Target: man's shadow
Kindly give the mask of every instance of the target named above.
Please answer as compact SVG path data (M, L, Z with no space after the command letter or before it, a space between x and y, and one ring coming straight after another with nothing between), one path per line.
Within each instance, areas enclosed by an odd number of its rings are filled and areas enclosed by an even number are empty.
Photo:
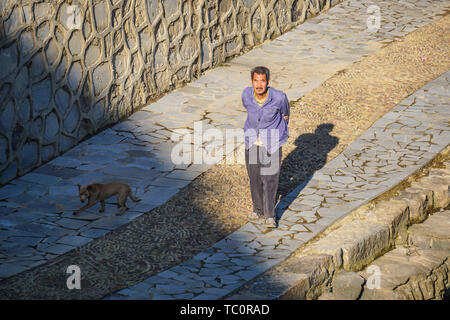
M277 197L278 201L275 210L276 220L279 221L286 210L295 198L299 195L302 190L309 182L316 171L321 169L327 163L327 154L338 144L339 140L337 137L330 135L335 125L331 123L323 123L318 126L313 134L304 134L298 137L294 143L296 147L284 160L281 164Z

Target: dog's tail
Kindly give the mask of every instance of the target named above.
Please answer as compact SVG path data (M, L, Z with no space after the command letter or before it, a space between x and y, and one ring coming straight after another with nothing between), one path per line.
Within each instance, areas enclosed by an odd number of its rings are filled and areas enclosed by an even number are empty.
M132 193L131 189L129 189L128 195L131 200L135 202L137 202L141 201L141 199L135 198Z

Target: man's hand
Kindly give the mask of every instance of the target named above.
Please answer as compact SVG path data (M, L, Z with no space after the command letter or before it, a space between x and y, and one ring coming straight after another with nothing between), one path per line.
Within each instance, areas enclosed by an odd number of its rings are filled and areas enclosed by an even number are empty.
M289 116L284 116L283 118L286 120L288 120Z
M257 137L257 139L254 144L255 145L260 146L264 145L263 144L259 137Z

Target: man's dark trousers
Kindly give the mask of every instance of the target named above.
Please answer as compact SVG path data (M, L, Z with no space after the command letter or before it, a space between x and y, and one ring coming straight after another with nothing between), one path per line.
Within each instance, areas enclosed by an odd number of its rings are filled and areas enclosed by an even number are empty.
M253 211L264 218L275 218L274 211L277 193L282 153L282 147L272 154L268 153L266 147L254 145L245 150L245 154L246 166L250 182L251 195L253 204Z

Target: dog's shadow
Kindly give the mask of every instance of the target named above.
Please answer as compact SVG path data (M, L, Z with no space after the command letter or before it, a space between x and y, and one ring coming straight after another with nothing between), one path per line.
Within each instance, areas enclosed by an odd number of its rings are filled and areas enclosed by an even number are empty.
M313 134L304 134L299 136L294 143L296 147L284 160L281 165L280 172L279 185L277 197L278 201L275 208L275 213L276 221L280 220L288 207L298 196L311 179L316 171L320 170L327 163L327 155L332 149L338 145L339 139L329 134L334 129L334 124L330 123L325 123L318 126Z

